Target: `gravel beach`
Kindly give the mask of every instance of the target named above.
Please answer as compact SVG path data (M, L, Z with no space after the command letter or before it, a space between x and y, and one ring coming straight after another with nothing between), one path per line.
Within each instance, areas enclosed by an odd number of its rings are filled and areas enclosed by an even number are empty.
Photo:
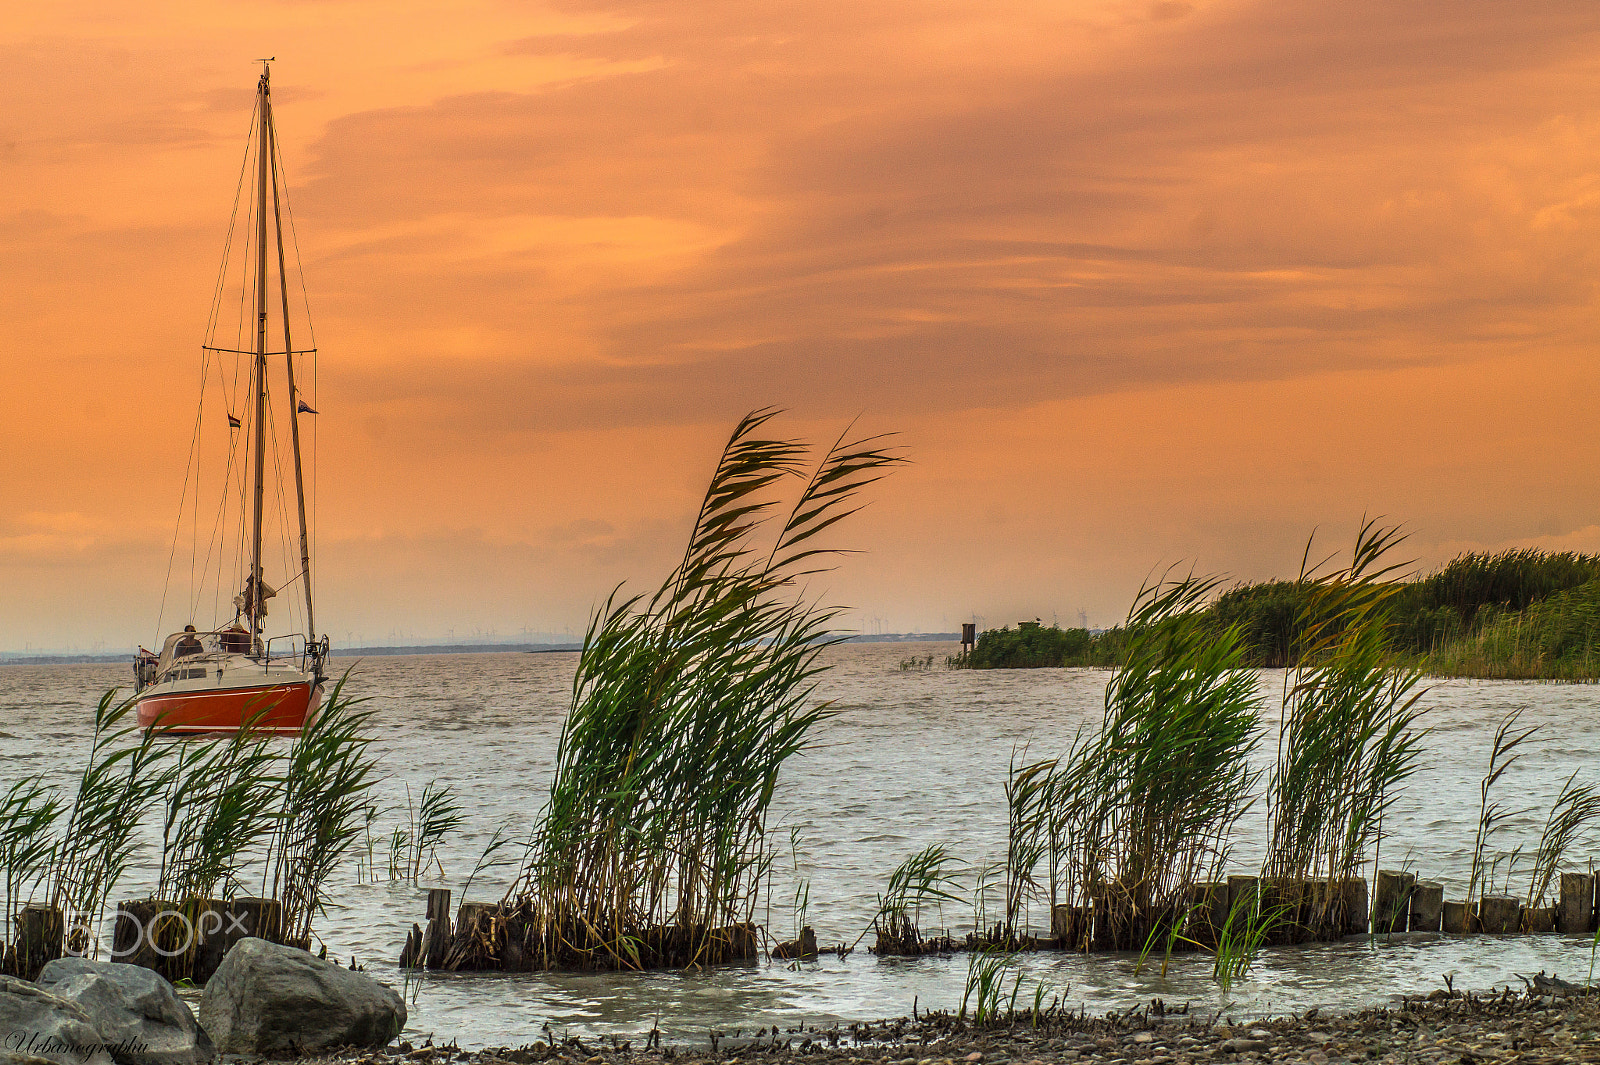
M1123 1014L1051 1014L1035 1024L1025 1012L1014 1024L979 1028L943 1012L832 1028L718 1033L695 1045L657 1045L657 1038L541 1041L522 1047L465 1052L451 1045L418 1047L404 1042L383 1052L317 1059L330 1065L394 1065L398 1060L425 1065L641 1065L664 1062L738 1065L799 1059L832 1065L1045 1065L1072 1061L1100 1065L1180 1065L1185 1062L1304 1062L1310 1065L1341 1065L1352 1062L1419 1063L1511 1063L1600 1062L1600 996L1543 980L1523 991L1471 992L1440 990L1425 996L1400 998L1387 1006L1334 1015L1314 1011L1273 1019L1230 1024L1230 1017L1177 1012L1158 1002Z

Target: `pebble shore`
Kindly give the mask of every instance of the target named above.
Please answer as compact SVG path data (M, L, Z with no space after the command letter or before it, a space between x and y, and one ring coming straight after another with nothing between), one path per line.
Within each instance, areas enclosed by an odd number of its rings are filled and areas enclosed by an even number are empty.
M1233 1024L1228 1017L1175 1012L1158 1003L1126 1013L1097 1016L1060 1013L1035 1020L1025 1013L1012 1024L978 1027L944 1013L823 1029L810 1028L726 1034L694 1045L660 1045L654 1033L637 1039L575 1039L477 1051L402 1043L383 1051L320 1059L328 1065L591 1065L755 1065L799 1059L818 1065L1051 1065L1073 1061L1085 1065L1182 1065L1187 1062L1230 1063L1300 1062L1315 1065L1382 1062L1386 1065L1600 1063L1600 991L1559 990L1555 994L1529 990L1479 993L1440 990L1426 996L1401 998L1389 1006L1335 1015L1312 1010L1289 1017Z

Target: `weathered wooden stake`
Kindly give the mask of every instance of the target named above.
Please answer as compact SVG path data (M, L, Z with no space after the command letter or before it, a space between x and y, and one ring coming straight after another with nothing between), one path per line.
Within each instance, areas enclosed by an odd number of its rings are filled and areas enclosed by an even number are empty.
M1249 875L1230 875L1227 880L1229 913L1237 914L1234 918L1236 926L1246 919L1254 917L1259 906L1260 884L1258 877Z
M400 968L412 968L421 965L424 939L422 931L418 924L413 923L411 931L402 950L399 960Z
M40 905L26 905L18 917L19 933L16 944L16 965L20 976L26 980L34 980L46 963L61 957L64 949L65 925L62 911L55 907Z
M1517 897L1505 895L1485 895L1479 902L1478 916L1481 929L1485 933L1498 935L1513 934L1521 929L1521 900Z
M1595 888L1595 878L1589 873L1562 873L1560 877L1560 898L1558 916L1558 930L1563 933L1588 933L1591 929Z
M1415 885L1415 874L1384 870L1380 870L1377 875L1374 898L1372 933L1379 934L1407 931L1410 896Z
M1451 901L1445 901L1442 905L1442 930L1449 934L1467 934L1471 929L1471 920L1470 907L1465 902Z
M1556 907L1550 906L1524 908L1521 921L1523 931L1536 934L1554 932L1556 919Z
M1221 929L1227 921L1230 895L1228 882L1207 882L1194 885L1191 900L1192 908L1186 933L1189 938L1205 947L1215 947Z
M113 926L112 960L141 966L159 971L164 960L152 947L149 931L153 925L156 914L171 907L171 903L153 899L140 899L119 903Z
M1444 901L1442 883L1428 881L1416 883L1412 893L1410 904L1409 927L1411 931L1437 932L1441 930Z
M451 890L442 888L429 890L427 905L428 924L425 962L428 969L438 969L443 965L452 940L450 914Z
M1369 908L1368 885L1365 878L1359 877L1344 881L1345 921L1345 934L1366 934L1369 930Z

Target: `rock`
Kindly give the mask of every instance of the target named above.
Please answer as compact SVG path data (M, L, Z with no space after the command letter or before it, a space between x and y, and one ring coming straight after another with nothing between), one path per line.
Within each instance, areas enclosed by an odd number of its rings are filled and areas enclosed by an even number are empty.
M1248 1034L1250 1039L1261 1040L1270 1040L1272 1037L1272 1033L1264 1029L1252 1029Z
M216 1057L212 1042L198 1024L192 1012L163 977L149 969L130 964L92 961L81 958L63 958L48 963L41 972L37 983L45 989L84 1008L117 1065L198 1065Z
M368 976L320 959L300 949L273 944L257 938L245 938L235 945L206 985L200 1007L200 1023L223 1054L269 1054L293 1050L303 1054L339 1047L383 1047L402 1032L407 1014L401 995Z
M818 957L818 943L814 930L809 926L802 928L796 940L780 943L771 950L772 959L791 960L812 960Z
M112 1058L87 1012L79 1005L28 982L0 975L0 1053L26 1058L42 1058L65 1065L112 1065Z
M1267 1041L1256 1039L1236 1037L1226 1040L1222 1045L1222 1049L1227 1052L1240 1053L1244 1052L1265 1050L1268 1046Z

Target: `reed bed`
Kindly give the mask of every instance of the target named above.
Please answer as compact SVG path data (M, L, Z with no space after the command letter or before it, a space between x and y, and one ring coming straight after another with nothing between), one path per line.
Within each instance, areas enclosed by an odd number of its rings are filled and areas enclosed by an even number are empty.
M523 875L506 900L520 938L505 966L623 969L705 964L752 956L763 875L771 862L765 820L782 765L806 746L808 732L829 712L813 696L835 610L807 601L801 581L818 570L828 553L814 538L858 510L857 495L901 460L880 439L840 440L815 465L791 508L781 509L781 488L805 474L809 450L803 443L764 435L775 411L762 409L743 418L729 439L700 509L683 559L653 595L624 597L616 591L590 622L574 683L573 703L559 743L555 774Z
M1231 829L1249 805L1259 775L1247 762L1258 740L1260 703L1253 675L1244 668L1238 631L1203 628L1198 610L1219 582L1191 576L1159 582L1140 591L1126 623L1122 657L1108 684L1099 732L1080 736L1061 760L1014 768L1010 793L1014 842L1009 880L1021 885L1028 859L1049 858L1052 915L1060 904L1079 915L1077 927L1067 931L1075 946L1135 950L1185 924L1196 885L1215 878L1227 864Z
M54 847L53 829L64 809L64 802L58 790L33 777L16 781L0 798L0 876L3 880L4 907L0 920L0 975L21 975L17 957L17 942L21 929L21 910L44 888ZM23 944L23 954L28 953L27 944Z
M1399 567L1385 558L1401 540L1398 530L1363 524L1348 564L1328 573L1302 565L1298 645L1291 650L1295 665L1286 676L1276 758L1268 784L1268 853L1261 872L1268 902L1283 914L1274 937L1289 941L1337 938L1350 925L1350 885L1380 850L1383 815L1417 765L1423 732L1417 728L1420 672L1397 662L1387 649L1388 606L1398 587L1390 578Z
M282 777L276 772L278 759L268 740L245 729L228 738L212 740L192 747L174 746L176 763L163 805L162 852L155 898L170 900L206 899L236 893L241 886L240 874L250 853L268 837L277 823Z
M314 722L304 728L285 762L280 805L265 857L273 898L280 903L283 941L309 947L313 920L324 909L324 888L330 875L359 842L366 825L369 789L375 781L375 764L367 750L370 740L363 733L372 713L356 709L362 701L344 693L349 674L339 679Z
M51 854L49 906L71 920L67 948L81 952L95 950L98 918L131 862L137 847L135 833L142 817L170 787L178 774L169 750L154 732L140 732L136 724L124 724L134 705L131 700L118 702L112 689L97 702L92 743L64 828Z

